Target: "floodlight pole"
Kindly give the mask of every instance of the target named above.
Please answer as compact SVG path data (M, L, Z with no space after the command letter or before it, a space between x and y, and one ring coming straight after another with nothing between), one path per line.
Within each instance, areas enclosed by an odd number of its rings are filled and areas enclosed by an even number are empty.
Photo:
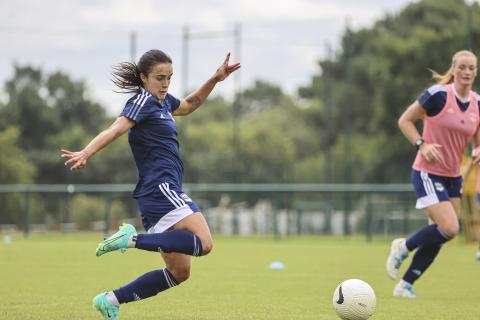
M182 45L182 79L181 92L185 97L188 93L188 72L189 62L188 64L189 56L189 49L190 31L189 26L184 26L183 28Z
M465 0L466 8L466 32L465 43L466 49L473 51L475 50L475 45L473 37L473 14L474 6L475 2L479 2L479 0Z
M328 119L325 124L326 132L324 136L325 160L324 177L325 183L333 183L333 173L331 151L331 146L330 146L332 134L332 126L331 121L328 120L331 119L332 94L331 96L332 86L332 72L330 66L327 69L326 65L323 69L323 77L324 81L323 86L323 101L325 105L325 118ZM326 44L327 61L331 61L333 56L333 52L332 48L330 44Z
M188 93L188 74L189 62L188 64L189 58L189 49L190 31L189 26L184 26L182 33L182 70L181 89L181 93L183 97L187 97ZM183 127L179 132L179 139L182 144L182 152L186 157L188 150L187 132L186 132L188 120L188 117L184 117L182 123Z
M137 40L137 36L136 32L131 32L130 37L130 61L133 63L137 62L136 61L136 54Z
M241 73L239 69L238 71L234 73L234 78L235 94L233 108L233 124L232 122L233 133L232 131L233 136L234 154L232 159L233 177L234 182L240 183L241 178L241 169L240 134L240 124L239 120L240 116L241 100ZM234 50L236 61L241 61L241 24L236 22L234 30L234 37L235 41Z
M345 82L344 111L344 152L345 172L344 181L348 184L352 183L352 172L351 149L352 105L352 82L353 74L351 58L352 60L352 33L350 27L347 25L345 44ZM345 193L344 212L344 219L343 223L344 233L347 235L351 234L349 220L352 204L351 195L349 192Z

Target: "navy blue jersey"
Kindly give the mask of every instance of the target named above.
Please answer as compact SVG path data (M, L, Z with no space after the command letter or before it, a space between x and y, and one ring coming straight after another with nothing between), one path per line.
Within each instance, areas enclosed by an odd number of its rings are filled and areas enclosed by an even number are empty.
M444 106L446 101L446 96L447 94L445 86L441 85L433 85L422 93L417 100L423 107L426 110L427 116L434 116L440 113ZM470 100L463 102L456 97L457 103L462 111L466 111L469 105ZM480 100L477 94L477 100L480 101Z
M129 99L120 115L129 118L135 122L135 126L129 130L128 140L135 160L139 175L139 180L133 194L135 198L151 194L159 184L166 182L179 188L181 188L184 167L179 155L179 146L177 138L177 131L173 113L180 106L180 101L168 93L165 99L159 101L153 96L142 88L139 92Z

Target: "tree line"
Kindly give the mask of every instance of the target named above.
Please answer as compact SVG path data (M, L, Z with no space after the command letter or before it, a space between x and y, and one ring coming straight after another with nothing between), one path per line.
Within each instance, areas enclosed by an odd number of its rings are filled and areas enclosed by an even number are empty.
M410 167L415 151L398 130L396 122L405 107L414 101L422 91L432 84L429 68L444 73L449 67L452 54L470 45L474 52L480 38L480 7L476 3L468 9L463 0L423 0L409 5L397 13L385 16L370 27L358 30L345 30L340 46L333 55L319 60L318 67L309 84L298 89L298 95L287 95L278 85L259 80L244 90L232 102L220 97L211 98L195 114L177 120L181 142L181 151L185 165L185 182L194 183L224 182L301 183L391 183L408 182ZM15 64L13 77L4 84L5 101L0 102L0 184L33 183L135 183L137 174L125 135L90 160L87 170L76 173L68 172L59 156L59 148L80 149L93 137L114 120L107 115L104 107L87 96L85 82L73 79L62 71L48 73L28 65ZM467 25L467 13L472 15L472 26Z

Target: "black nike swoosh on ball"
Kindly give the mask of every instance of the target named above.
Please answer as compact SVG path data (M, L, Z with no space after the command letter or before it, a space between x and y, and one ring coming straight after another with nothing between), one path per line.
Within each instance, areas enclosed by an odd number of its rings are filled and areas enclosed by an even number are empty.
M338 304L343 304L344 300L344 298L342 290L342 286L340 284L339 291L339 299L335 302Z

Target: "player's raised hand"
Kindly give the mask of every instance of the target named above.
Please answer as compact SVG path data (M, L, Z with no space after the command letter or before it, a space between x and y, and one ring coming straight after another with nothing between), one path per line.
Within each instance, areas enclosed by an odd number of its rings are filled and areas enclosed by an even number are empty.
M240 62L230 65L229 62L230 57L231 53L228 53L224 61L220 67L217 70L214 76L214 78L218 81L222 81L226 78L232 73L240 68L241 66Z
M68 159L64 162L65 166L70 166L70 170L72 171L79 170L85 168L87 163L88 157L85 151L79 151L73 152L68 150L62 149L61 150L61 157Z

